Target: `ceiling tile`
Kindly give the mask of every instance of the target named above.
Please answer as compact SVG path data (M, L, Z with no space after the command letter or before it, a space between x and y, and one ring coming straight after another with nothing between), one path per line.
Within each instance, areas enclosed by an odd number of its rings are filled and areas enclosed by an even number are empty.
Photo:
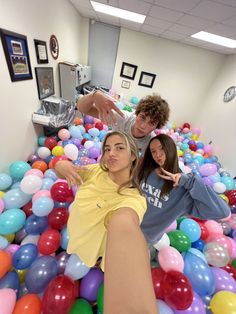
M83 7L90 9L93 9L91 4L90 1L86 0L70 0L70 2L74 4L76 7L76 8L81 9L79 8Z
M159 6L153 5L150 12L149 11L149 15L156 18L160 18L167 21L174 22L175 22L183 16L185 14L176 11L164 8Z
M222 23L227 25L230 26L236 27L236 16L235 16L231 18L223 21Z
M185 38L186 38L186 35L184 34L182 34L170 31L165 31L165 32L161 34L161 37L169 39L178 40Z
M156 19L152 17L148 16L147 16L144 23L146 25L150 25L155 27L159 27L165 29L166 29L172 25L171 23L160 19Z
M187 12L191 9L195 7L199 2L199 0L155 0L155 4L174 10L183 12Z
M130 1L124 0L119 0L119 7L122 9L130 10L131 11L142 14L146 15L149 11L151 8L151 4L147 3L143 1L135 0L128 0Z
M200 30L204 30L207 27L211 26L215 24L215 22L200 18L192 15L186 14L178 20L178 24L189 26Z
M143 25L141 28L141 30L147 32L157 35L163 33L164 29L156 27L153 27L149 25Z
M214 2L210 1L203 1L188 13L192 15L198 16L204 18L214 21L216 21L220 22L231 17L236 14L236 8L234 8Z
M177 24L173 24L169 29L169 31L172 31L178 33L187 35L191 35L197 32L196 29L188 27L189 26L184 26Z
M234 0L212 0L215 2L221 3L222 4L231 6L236 7L236 1Z
M218 23L211 27L207 28L206 27L206 31L214 34L227 37L228 36L235 35L236 33L236 29L232 28L222 24Z

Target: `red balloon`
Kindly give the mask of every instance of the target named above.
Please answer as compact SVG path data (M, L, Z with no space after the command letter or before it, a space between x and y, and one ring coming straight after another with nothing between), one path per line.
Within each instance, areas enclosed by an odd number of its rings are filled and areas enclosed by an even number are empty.
M152 278L154 290L156 298L156 299L160 299L164 300L164 298L163 289L161 287L162 281L165 274L165 272L162 268L158 267L160 268L152 268L151 271Z
M93 124L85 124L85 129L88 134L88 130L94 127Z
M199 225L201 230L201 234L200 239L205 240L208 238L209 234L209 233L205 225L203 224L205 223L202 223L198 222Z
M59 275L51 280L44 293L42 300L42 314L63 314L68 313L71 307L75 300L77 293L76 289L77 287L75 283L72 279L65 275Z
M68 209L63 207L57 207L59 208L55 208L49 213L48 218L48 222L50 226L54 229L59 230L63 229L63 228L67 222L69 215Z
M101 131L102 129L103 131L103 123L99 122L98 121L95 125L95 129L96 128Z
M183 128L189 128L190 130L190 124L188 123L184 123L182 127Z
M193 300L193 292L192 287L189 281L185 275L184 274L177 271L168 271L164 276L162 282L162 286L164 297L164 301L171 307L177 310L185 310L192 304Z
M26 216L27 217L28 217L33 214L32 209L32 201L29 202L25 205L22 207L22 210L25 212Z
M231 265L233 264L229 264L223 267L219 267L222 269L226 271L236 280L236 269Z
M68 158L64 155L60 156L56 156L50 161L52 168L55 168L56 163L61 160L68 160Z
M60 234L58 230L51 229L47 229L49 230L44 231L39 238L38 243L38 249L41 254L46 255L50 255L56 251L60 246L61 238Z
M197 145L195 144L190 144L189 147L192 151L196 151L197 149Z
M74 197L72 189L71 190L66 182L57 182L53 184L50 191L53 200L59 202L72 202L74 198Z
M225 195L228 197L229 201L229 205L231 206L236 204L236 190L229 190L225 192Z
M85 138L84 137L81 141L81 145L84 145L85 142L89 140Z
M48 137L45 139L44 146L50 149L51 151L57 144L57 142L55 138L51 137Z

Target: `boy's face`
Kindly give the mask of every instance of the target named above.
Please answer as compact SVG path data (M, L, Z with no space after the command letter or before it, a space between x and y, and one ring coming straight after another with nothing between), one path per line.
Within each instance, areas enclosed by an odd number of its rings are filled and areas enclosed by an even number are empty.
M150 118L151 117L147 116L142 112L140 112L136 117L136 119L132 127L132 135L137 138L141 138L144 137L156 129L158 122L153 123Z

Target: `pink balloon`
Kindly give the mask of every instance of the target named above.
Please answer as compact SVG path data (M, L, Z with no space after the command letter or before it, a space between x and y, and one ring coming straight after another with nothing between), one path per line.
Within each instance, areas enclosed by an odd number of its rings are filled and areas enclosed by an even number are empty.
M33 175L35 175L41 178L43 178L44 175L42 171L38 169L31 169L27 171L24 176Z
M5 207L5 206L4 202L2 198L0 198L0 215L2 213Z
M232 239L233 238L228 237L228 239L231 243L232 247L232 251L230 256L232 260L235 259L236 259L236 240Z
M209 220L205 222L204 225L206 228L209 234L209 235L214 234L223 234L223 230L221 225L217 222L213 220Z
M226 248L228 252L229 256L231 256L232 252L232 245L230 241L230 238L226 236L223 234L210 234L207 239L206 242L214 242Z
M6 288L2 288L4 289L0 289L0 305L1 313L8 314L12 314L16 301L16 294L14 290L12 289Z
M167 272L173 270L181 272L183 272L184 267L184 263L182 255L173 247L167 246L168 247L164 247L159 251L158 256L158 260L162 269Z
M50 191L46 190L40 190L38 191L34 194L32 198L32 202L36 201L39 197L47 197L51 198L51 194Z
M19 249L20 245L15 244L12 244L8 245L8 247L4 250L12 255L10 256L13 256L18 249Z
M177 222L175 219L164 231L163 233L168 233L169 231L176 230L177 226Z

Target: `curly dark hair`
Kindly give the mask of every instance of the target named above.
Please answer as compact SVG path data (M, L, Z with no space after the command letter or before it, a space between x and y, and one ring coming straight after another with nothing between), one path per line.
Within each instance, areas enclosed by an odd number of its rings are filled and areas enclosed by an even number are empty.
M136 116L141 112L145 114L145 116L150 117L151 122L157 125L156 127L159 128L163 127L165 125L169 118L170 109L169 108L169 104L157 94L152 94L154 95L149 95L141 99L139 103L136 108L135 112Z

